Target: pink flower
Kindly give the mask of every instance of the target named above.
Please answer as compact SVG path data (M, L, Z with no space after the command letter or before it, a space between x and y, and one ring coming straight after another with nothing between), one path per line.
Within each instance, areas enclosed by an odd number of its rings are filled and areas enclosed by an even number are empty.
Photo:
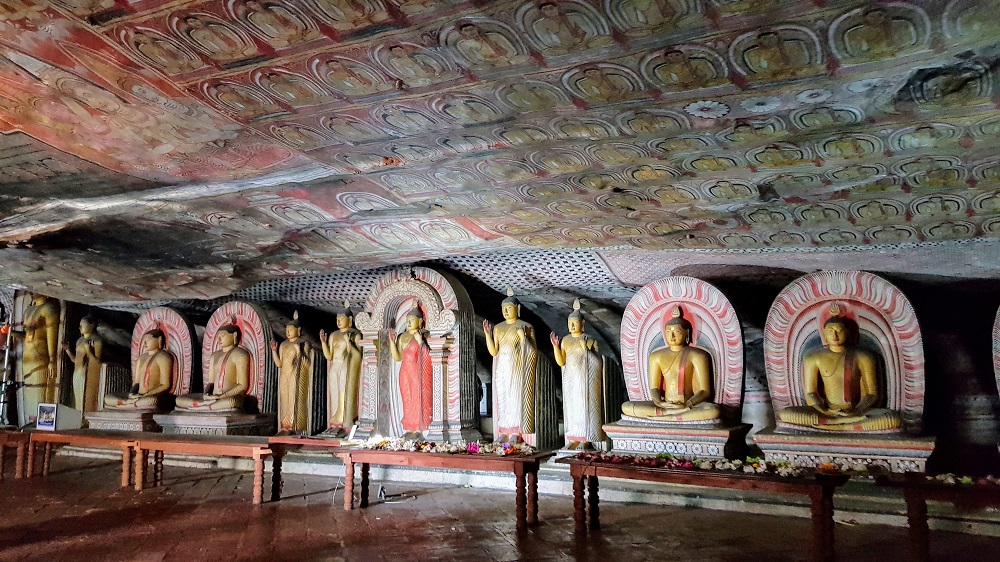
M480 451L480 444L477 442L467 443L466 448L467 452L473 454L478 454Z

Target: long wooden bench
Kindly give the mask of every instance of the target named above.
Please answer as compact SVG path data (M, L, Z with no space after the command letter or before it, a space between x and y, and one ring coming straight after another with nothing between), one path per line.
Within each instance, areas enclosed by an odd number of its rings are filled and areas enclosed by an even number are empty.
M1000 508L1000 486L984 486L951 484L930 480L922 473L882 475L876 479L876 485L902 490L907 509L910 555L913 560L922 562L930 560L929 550L930 542L928 519L927 500L951 503L964 509L983 509L989 507Z
M0 480L5 479L6 457L6 448L16 448L16 455L14 475L14 479L22 479L25 475L25 464L27 451L29 443L29 435L18 431L0 431Z
M89 430L47 431L34 431L27 433L30 437L28 446L26 475L29 479L34 476L37 445L43 445L43 460L41 468L42 476L48 476L50 469L52 452L55 445L65 445L112 449L120 449L122 454L122 487L128 487L131 473L133 444L135 433L118 433Z
M217 456L254 459L253 505L260 505L263 500L263 477L265 462L273 453L266 438L223 436L169 436L152 434L138 439L133 445L136 456L134 480L135 490L140 491L144 489L149 459L149 453L153 451L153 487L160 487L163 482L163 464L164 454L175 454ZM280 494L280 469L272 483L272 499L277 499Z
M573 483L575 528L578 533L586 533L588 529L586 517L589 510L589 529L596 530L600 528L599 513L599 477L606 477L703 487L711 487L808 496L811 500L813 558L818 561L827 562L834 560L834 548L833 497L835 490L849 481L849 476L842 474L827 474L817 473L804 477L785 478L773 475L749 474L733 471L686 470L665 468L641 467L628 464L611 464L569 457L558 459L557 463L569 465ZM585 486L588 493L585 505L584 493Z
M317 450L334 454L341 445L341 441L337 439L327 439L292 436L270 436L268 440L268 444L272 451L272 480L273 478L271 501L276 501L280 500L283 487L282 466L284 457L289 451L306 449Z
M515 455L505 456L465 454L455 454L355 449L345 449L335 452L345 464L344 510L354 509L354 465L360 464L361 479L360 508L366 508L369 502L369 473L371 464L383 465L465 470L506 472L516 475L516 527L520 530L537 523L537 478L540 462L555 454L549 451L530 455Z

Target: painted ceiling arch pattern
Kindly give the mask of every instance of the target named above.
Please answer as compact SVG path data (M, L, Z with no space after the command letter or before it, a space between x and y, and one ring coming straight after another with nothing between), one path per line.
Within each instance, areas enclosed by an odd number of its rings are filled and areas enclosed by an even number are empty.
M996 1L796 2L781 0L588 0L465 2L390 0L0 0L0 206L0 239L12 243L0 256L12 281L30 278L28 264L84 263L90 281L73 289L88 301L215 296L267 279L481 253L525 250L600 251L602 256L669 250L745 251L880 247L994 238L1000 231L1000 179ZM131 255L114 255L124 238Z

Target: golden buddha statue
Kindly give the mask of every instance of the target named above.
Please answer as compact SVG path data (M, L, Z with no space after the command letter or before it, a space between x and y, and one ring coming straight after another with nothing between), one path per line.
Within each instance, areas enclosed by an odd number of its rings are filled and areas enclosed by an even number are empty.
M137 358L133 370L133 383L129 393L123 395L109 394L104 397L104 409L123 410L157 410L161 407L163 398L171 393L174 381L175 356L169 351L165 350L166 336L161 329L151 329L142 336L142 351Z
M648 371L651 401L626 402L622 407L622 413L627 416L660 421L679 422L708 421L718 419L720 414L719 406L711 402L712 357L707 351L691 345L692 324L683 315L680 307L674 307L671 319L663 324L663 336L666 345L652 351L649 356Z
M328 335L324 329L319 332L323 353L328 362L327 404L328 430L333 430L337 436L347 435L347 429L356 422L358 411L358 394L362 355L360 340L363 334L353 326L354 316L349 303L345 302L343 312L336 314L337 331Z
M535 430L535 383L537 352L533 326L519 318L520 304L512 289L508 289L508 297L502 301L501 306L504 322L495 326L487 320L482 321L488 350L493 359L493 381L496 400L496 411L494 415L494 428L497 442L522 442L524 434L532 434ZM545 245L541 234L536 244Z
M884 431L900 427L901 418L898 412L882 408L873 408L880 398L877 377L878 359L875 354L857 347L858 329L854 321L840 315L840 307L835 303L830 309L830 318L824 323L821 331L826 347L808 352L803 359L803 388L806 406L789 407L779 412L777 417L786 424L825 431Z
M568 336L559 338L554 331L550 335L555 361L562 369L563 408L566 448L571 450L578 449L592 449L593 445L604 441L603 422L604 409L603 390L603 360L598 350L598 341L584 333L584 320L578 298L573 305L574 311L568 317Z
M206 392L181 396L176 399L176 410L183 411L223 413L242 411L245 397L250 389L250 372L252 360L250 353L239 345L241 338L241 330L234 322L219 328L216 334L216 340L220 349L213 352L209 361L209 371L205 373L206 383Z
M72 384L73 396L73 407L82 412L98 411L100 402L97 395L100 381L101 361L104 344L102 338L96 333L97 321L93 316L88 316L81 319L79 328L81 335L76 344L75 352L70 349L69 343L63 343L63 350L74 365Z
M21 360L21 380L25 384L22 390L25 410L28 417L34 417L39 402L50 403L56 401L58 346L58 333L60 312L58 302L44 295L33 293L24 313L24 331L13 334L23 340L23 348Z
M301 338L301 326L298 320L298 312L294 313L293 320L286 325L286 340L279 345L276 341L271 341L272 358L279 367L278 384L278 424L279 434L304 433L308 428L308 414L307 409L309 376L312 366L312 346Z

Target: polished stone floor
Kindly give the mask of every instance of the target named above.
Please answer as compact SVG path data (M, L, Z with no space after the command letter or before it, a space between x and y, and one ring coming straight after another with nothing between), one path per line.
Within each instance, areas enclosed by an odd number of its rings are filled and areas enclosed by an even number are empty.
M26 481L9 478L0 483L0 560L259 561L286 560L386 560L410 562L426 560L592 560L606 562L636 560L731 561L808 560L810 522L806 519L676 507L602 503L603 530L581 540L573 535L572 498L548 496L540 497L541 526L519 535L514 528L512 493L460 487L432 487L401 483L385 483L388 494L406 494L400 501L346 513L342 509L343 489L335 478L287 475L283 500L257 507L250 504L252 475L246 472L167 467L165 487L137 493L119 488L120 463L55 456L51 476ZM879 525L837 525L837 548L841 560L905 560L906 529ZM996 560L1000 539L934 531L931 550L936 560Z

